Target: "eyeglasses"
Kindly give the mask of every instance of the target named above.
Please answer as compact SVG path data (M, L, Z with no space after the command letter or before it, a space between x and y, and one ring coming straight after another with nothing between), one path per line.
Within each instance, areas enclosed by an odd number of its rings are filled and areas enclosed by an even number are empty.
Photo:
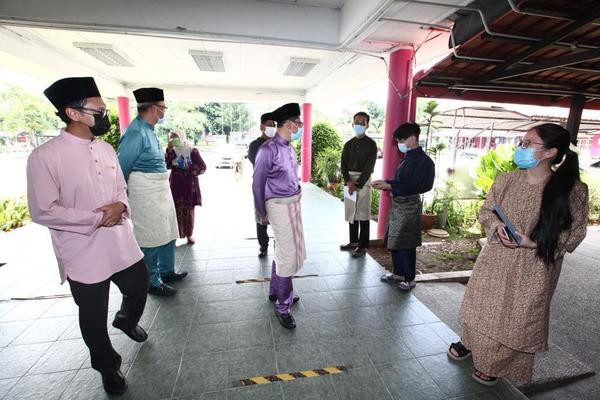
M294 121L290 121L298 127L301 128L303 127L303 122L302 122L298 120Z
M517 145L519 147L523 149L527 149L531 144L536 144L544 146L546 144L542 142L535 142L527 140L520 140Z
M110 115L110 111L106 109L94 109L90 108L80 107L81 108L76 108L76 109L85 114L96 116L94 115L98 115L104 118L109 115ZM91 111L89 112L84 112L86 111Z
M154 104L155 106L160 108L164 110L167 110L168 108L168 107L164 105Z

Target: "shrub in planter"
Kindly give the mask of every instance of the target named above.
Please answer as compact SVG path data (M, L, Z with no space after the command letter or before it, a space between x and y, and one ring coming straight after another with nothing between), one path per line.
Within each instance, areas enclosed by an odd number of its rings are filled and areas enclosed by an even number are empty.
M323 151L317 156L315 170L315 178L321 181L327 181L328 187L330 189L335 186L336 186L342 181L341 168L341 150L329 148Z
M479 166L476 169L476 179L474 185L479 190L482 197L485 197L489 191L497 176L501 174L501 173L514 171L518 169L513 159L514 147L507 145L500 146L495 149L489 150L487 154L481 157Z
M0 230L5 231L9 231L15 229L24 225L24 223L30 220L28 206L25 196L17 200L13 198L7 198L0 201Z
M330 149L338 150L341 151L342 147L342 138L335 128L327 122L318 122L312 126L311 149L311 174L313 177L313 182L317 183L314 178L317 176L317 159L320 154ZM296 147L296 151L299 163L301 156L301 146L300 142L297 142ZM341 156L338 162L340 162Z

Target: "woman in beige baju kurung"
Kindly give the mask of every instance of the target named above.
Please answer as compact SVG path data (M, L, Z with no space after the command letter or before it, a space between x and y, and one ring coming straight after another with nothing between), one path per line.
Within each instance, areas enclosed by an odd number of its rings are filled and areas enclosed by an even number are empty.
M500 175L492 187L481 210L479 220L485 230L488 240L477 260L465 294L460 313L464 326L461 342L452 345L447 354L455 360L465 359L472 355L475 368L473 378L484 385L494 385L499 377L507 377L526 383L531 381L535 353L547 350L550 303L560 275L563 258L566 252L573 252L585 236L588 217L588 187L579 180L577 155L569 149L569 133L559 125L545 124L529 131L516 150L515 160L522 169L516 172ZM502 207L523 239L519 245L506 234L505 226L494 212L496 203ZM550 168L559 164L558 168Z

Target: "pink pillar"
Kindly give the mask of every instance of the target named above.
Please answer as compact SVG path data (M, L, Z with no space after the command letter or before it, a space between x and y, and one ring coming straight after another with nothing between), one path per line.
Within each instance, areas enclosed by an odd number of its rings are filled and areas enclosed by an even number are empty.
M117 99L119 122L120 132L122 136L124 134L131 120L130 105L130 100L128 97L118 96Z
M591 143L590 152L590 156L593 157L600 156L600 134L595 134L597 135L594 135Z
M301 144L301 166L302 170L301 177L302 182L310 182L311 178L311 167L312 145L312 103L304 103L302 111L303 122L304 126Z
M390 55L389 66L389 77L395 85L388 83L388 95L386 109L386 115L383 152L383 174L382 179L393 179L395 171L401 159L393 135L394 130L403 123L414 120L414 113L416 113L416 103L411 110L411 99L413 96L409 93L412 83L412 63L413 49L401 49L394 52ZM391 202L390 196L388 192L384 192L380 198L380 202L378 218L378 238L383 239L387 229L388 216ZM397 87L399 93L398 94L395 87Z

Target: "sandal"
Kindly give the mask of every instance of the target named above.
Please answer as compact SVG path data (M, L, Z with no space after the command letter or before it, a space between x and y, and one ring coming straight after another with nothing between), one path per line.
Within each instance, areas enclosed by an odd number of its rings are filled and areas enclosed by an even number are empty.
M450 347L447 352L448 356L452 359L456 361L461 361L469 358L472 354L473 353L469 350L459 341L460 342L452 343ZM453 349L455 353L452 352Z
M473 379L479 383L486 386L495 386L498 382L498 378L495 377L491 377L484 374L478 370L475 370L472 375Z

